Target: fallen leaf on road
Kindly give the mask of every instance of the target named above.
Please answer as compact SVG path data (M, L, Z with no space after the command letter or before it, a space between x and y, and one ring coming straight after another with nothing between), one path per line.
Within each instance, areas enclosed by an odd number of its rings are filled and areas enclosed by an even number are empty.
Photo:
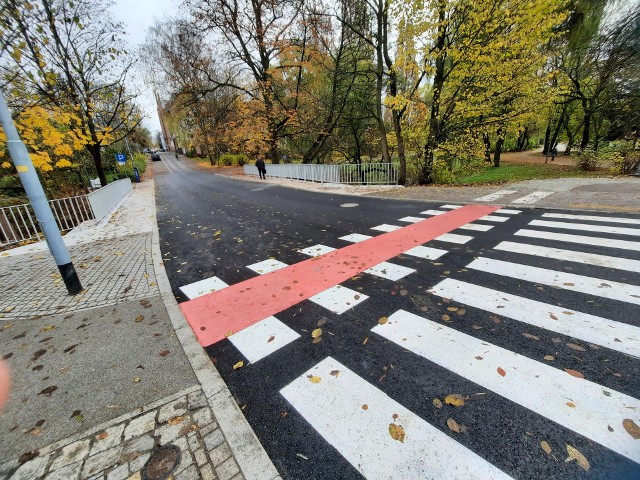
M575 377L583 379L584 377L584 376L581 372L571 369L569 369L565 368L564 371L570 375Z
M275 337L273 334L272 337L271 335L267 341L267 343L269 343L273 341L274 341Z
M103 431L103 432L96 436L96 440L102 440L108 437L110 435L105 431Z
M141 377L134 377L133 380L134 383L139 383L141 381Z
M575 448L568 444L566 446L568 457L564 462L568 462L574 460L575 460L580 467L586 471L588 471L590 467L589 463L585 456Z
M15 309L15 306L9 306L4 308L3 313L8 313Z
M500 367L499 368L498 366L497 371L500 375L504 377L505 375L506 377L506 373L505 370Z
M640 428L633 420L629 419L624 419L622 423L625 430L636 440L640 439Z
M139 323L140 322L145 319L143 315L139 315L135 317L135 322Z
M363 409L361 410L368 410L368 406L367 404L363 404L361 408Z
M320 382L321 380L321 378L313 375L308 375L308 377L307 377L311 383L316 383L316 384Z
M550 361L554 361L555 359L555 357L551 355L546 355L542 358L544 358L544 360Z
M433 404L436 408L440 409L444 406L443 405L442 401L438 398L434 398L433 400Z
M459 309L455 312L459 315L464 315L466 312L466 310L464 309Z
M366 337L363 341L363 345L366 345L369 339L369 337Z
M318 328L314 330L313 330L311 334L312 338L315 338L313 339L320 337L322 334L322 329Z
M244 363L244 361L240 361L233 365L233 368L234 370L243 367Z
M566 405L571 408L576 408L576 405L572 402L567 402Z
M527 338L535 340L540 340L540 337L537 336L529 333L523 333L522 335Z
M448 418L446 423L447 423L448 428L456 433L461 433L462 430L460 425L453 419L452 418Z
M571 343L566 343L566 346L574 350L581 351L583 352L587 350L583 347L577 344Z
M340 372L339 370L332 370L330 373L330 375L335 376L337 378L339 376Z
M176 425L180 423L184 420L185 416L178 416L168 420L167 423L172 426Z
M458 311L458 307L448 307L447 310L453 312L454 312Z
M160 352L159 351L159 356L164 357L165 357L170 354L170 350L164 350Z
M41 331L39 332L46 332L52 330L56 328L54 325L48 325L39 330Z
M445 314L443 314L442 317L443 320L446 321L450 321L451 319L449 315Z
M379 317L378 323L381 325L383 325L387 323L388 322L388 318L386 317L381 317L380 319Z
M45 395L50 396L58 387L54 385L55 386L51 386L47 387L40 392L39 393L38 395Z
M388 428L390 436L395 440L399 441L402 443L404 442L405 434L405 433L404 429L400 426L393 423L391 423Z
M463 396L459 394L450 394L445 397L445 403L453 406L460 407L464 405L465 404L465 400Z
M540 442L540 445L542 449L546 454L550 454L552 450L552 449L548 442L543 440L543 441Z

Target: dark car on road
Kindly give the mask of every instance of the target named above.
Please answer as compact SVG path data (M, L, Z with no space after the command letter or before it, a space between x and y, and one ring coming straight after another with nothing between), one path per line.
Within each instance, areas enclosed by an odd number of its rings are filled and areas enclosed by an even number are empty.
M159 153L156 152L151 155L152 162L153 161L160 161L161 159Z

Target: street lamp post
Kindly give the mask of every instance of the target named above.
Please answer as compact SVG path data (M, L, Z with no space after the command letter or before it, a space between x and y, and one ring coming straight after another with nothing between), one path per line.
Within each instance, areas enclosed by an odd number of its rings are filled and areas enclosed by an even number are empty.
M5 133L7 140L7 147L33 209L50 251L54 258L69 294L74 295L80 293L83 289L68 251L63 241L62 236L53 215L41 184L35 170L25 144L22 142L16 129L2 92L0 90L0 123Z

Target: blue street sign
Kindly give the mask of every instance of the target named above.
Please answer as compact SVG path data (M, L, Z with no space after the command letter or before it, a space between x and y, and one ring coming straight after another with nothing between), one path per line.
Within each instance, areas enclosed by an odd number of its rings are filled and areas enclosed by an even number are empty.
M122 166L126 164L126 155L122 153L118 153L114 156L116 157L116 161Z

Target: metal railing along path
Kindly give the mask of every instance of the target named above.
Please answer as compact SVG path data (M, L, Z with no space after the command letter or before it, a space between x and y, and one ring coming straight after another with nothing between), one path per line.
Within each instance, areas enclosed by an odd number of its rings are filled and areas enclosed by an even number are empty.
M0 246L4 246L34 239L40 240L43 235L30 203L6 207L0 207ZM59 229L63 232L71 230L84 222L95 218L93 211L86 195L50 200L49 204Z
M396 185L398 181L398 163L362 163L360 164L339 164L335 165L317 164L285 164L267 165L267 176L296 180L313 182L358 185ZM255 165L244 165L244 174L258 176L258 171Z

